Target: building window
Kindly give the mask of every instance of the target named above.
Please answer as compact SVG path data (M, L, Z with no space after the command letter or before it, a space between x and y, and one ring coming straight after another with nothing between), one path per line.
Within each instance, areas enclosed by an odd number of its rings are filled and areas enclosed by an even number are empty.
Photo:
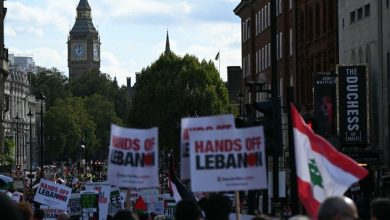
M279 51L280 49L279 53L280 59L283 57L283 34L284 33L280 32L279 37L279 42L280 40L279 45Z
M292 4L292 0L289 0L289 9L292 9L293 5Z
M264 54L265 58L264 62L265 70L267 67L267 63L269 58L267 52L267 44L264 48Z
M352 11L350 14L350 24L354 23L356 18L355 15L355 11ZM331 14L330 16L332 16Z
M363 8L359 8L357 11L357 20L361 20L363 17Z
M258 24L257 22L258 28L258 34L262 33L261 32L261 16L260 18L261 14L260 15L261 10L259 10L258 14L257 12L258 17L257 15L258 19Z
M251 32L251 28L250 19L247 19L247 38L250 39Z
M248 54L248 75L252 74L251 73L251 61L250 56L252 55Z
M270 3L268 3L268 12L267 13L268 15L267 22L268 20L267 27L271 26L270 25L271 15L270 10L271 6L270 8Z
M265 21L264 24L265 27L263 28L267 28L268 20L269 16L268 18L268 12L267 5L265 5L264 12L265 13L264 16Z
M243 22L242 25L242 41L245 42L246 40L246 22Z
M267 67L269 67L271 62L271 46L269 42L268 47L268 49L267 54L268 52L268 57L270 57L268 60Z
M279 0L279 15L282 14L282 0Z
M259 31L258 30L258 15L256 12L255 19L255 33L257 37Z
M386 0L386 7L388 10L389 6L389 0Z
M277 34L276 37L276 45L277 55L276 53L277 57L277 60L279 60L279 34Z
M265 55L264 51L265 53L264 47L261 48L262 60L261 59L262 67L263 71L265 68Z
M275 12L276 16L278 16L279 8L279 0L274 0L275 2L275 10L276 14Z
M290 28L289 33L289 55L292 56L293 54L293 32L292 28Z
M259 30L263 31L264 29L264 8L262 8L261 11L261 29Z
M370 15L370 4L366 4L368 5L365 5L364 10L365 17L369 17Z
M258 58L258 51L256 51L256 73L260 72L259 71Z

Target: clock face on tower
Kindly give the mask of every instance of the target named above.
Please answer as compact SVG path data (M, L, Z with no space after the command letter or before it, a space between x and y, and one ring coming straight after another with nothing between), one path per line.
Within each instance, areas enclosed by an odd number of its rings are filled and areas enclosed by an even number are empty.
M71 52L73 60L82 60L86 59L86 44L82 43L75 43L72 45Z

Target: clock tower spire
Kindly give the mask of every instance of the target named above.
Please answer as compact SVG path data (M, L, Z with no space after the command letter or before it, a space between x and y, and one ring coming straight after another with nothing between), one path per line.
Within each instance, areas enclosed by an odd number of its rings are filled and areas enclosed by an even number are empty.
M78 5L76 9L77 13L76 19L75 23L70 32L68 38L68 57L69 77L71 78L76 77L86 72L93 70L100 70L100 39L98 31L95 28L92 21L91 8L87 0L80 0Z

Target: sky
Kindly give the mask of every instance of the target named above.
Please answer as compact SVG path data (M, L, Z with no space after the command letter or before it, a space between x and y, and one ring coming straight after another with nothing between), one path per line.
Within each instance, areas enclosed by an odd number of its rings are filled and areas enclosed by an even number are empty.
M168 29L171 50L178 55L192 54L200 59L213 60L218 69L220 64L220 74L223 81L227 81L227 66L241 66L240 27L240 18L234 14L233 10L241 0L88 0L92 10L92 17L94 25L99 31L101 43L101 71L110 75L113 80L115 76L120 85L126 85L126 77L132 77L132 85L135 81L135 73L150 65L163 53L165 48L166 33ZM67 37L75 22L76 10L79 0L7 0L4 4L8 9L5 21L5 46L9 48L9 52L18 56L33 56L36 65L49 68L55 67L68 76L67 57ZM214 60L219 50L220 52L220 61Z

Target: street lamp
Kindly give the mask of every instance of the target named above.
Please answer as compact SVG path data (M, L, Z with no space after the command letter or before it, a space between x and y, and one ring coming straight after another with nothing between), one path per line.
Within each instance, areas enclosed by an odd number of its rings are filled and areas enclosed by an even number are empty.
M37 99L41 101L41 107L40 112L41 110L40 127L40 160L41 174L41 178L45 177L44 176L44 172L43 157L43 150L44 146L43 141L43 101L47 99L46 98L43 93L42 91Z
M28 178L30 178L30 193L32 190L32 181L33 177L32 172L32 124L31 120L33 115L31 111L31 108L29 108L29 111L27 115L29 118L29 123L30 129L29 131L30 135L29 140L30 138L29 142L31 143L29 143L30 147L29 157L30 161L29 160L30 168L30 172Z
M16 164L19 165L20 165L19 162L20 152L18 140L19 138L18 133L19 135L19 123L20 117L18 115L18 113L14 119L16 120Z

